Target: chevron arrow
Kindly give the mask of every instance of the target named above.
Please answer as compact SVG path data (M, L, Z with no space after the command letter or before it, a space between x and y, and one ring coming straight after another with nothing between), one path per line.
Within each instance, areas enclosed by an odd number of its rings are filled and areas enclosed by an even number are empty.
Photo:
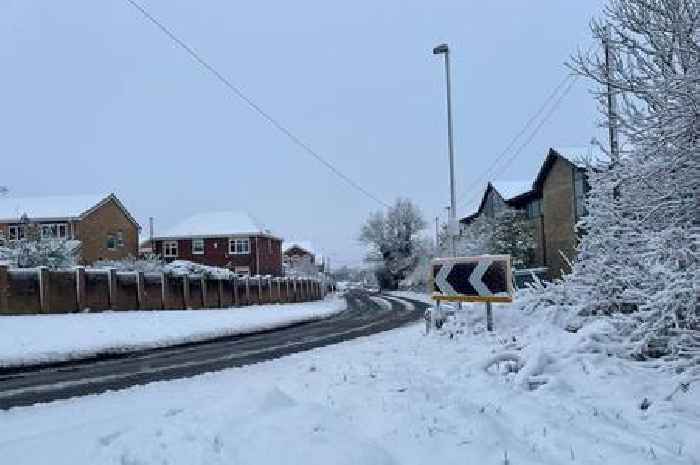
M444 264L436 276L435 280L442 293L446 295L458 295L458 294L447 280L447 276L448 277L453 268L453 263Z
M490 290L485 284L482 279L489 267L493 263L493 259L481 259L470 275L468 281L477 292L481 296L492 296L493 294Z

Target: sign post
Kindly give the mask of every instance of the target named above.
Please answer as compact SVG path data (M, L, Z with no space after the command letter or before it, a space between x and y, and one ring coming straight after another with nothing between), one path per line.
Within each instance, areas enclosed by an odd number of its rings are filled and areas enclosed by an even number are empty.
M486 306L487 327L488 331L493 331L492 303L508 303L513 301L513 286L511 260L510 255L484 255L472 257L438 258L433 260L431 264L431 283L432 299L436 301L436 305L439 310L440 301L473 302L484 302Z

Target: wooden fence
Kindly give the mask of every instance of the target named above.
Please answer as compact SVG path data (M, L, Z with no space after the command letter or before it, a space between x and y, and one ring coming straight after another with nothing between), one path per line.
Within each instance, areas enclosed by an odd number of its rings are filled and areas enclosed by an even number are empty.
M166 310L212 308L223 308L259 304L305 302L322 299L326 292L326 286L318 279L262 276L219 278L194 275L173 275L162 273L123 272L112 269L88 269L81 267L68 270L50 270L44 267L31 269L12 269L0 264L0 315L23 314L57 314L61 313L139 310Z

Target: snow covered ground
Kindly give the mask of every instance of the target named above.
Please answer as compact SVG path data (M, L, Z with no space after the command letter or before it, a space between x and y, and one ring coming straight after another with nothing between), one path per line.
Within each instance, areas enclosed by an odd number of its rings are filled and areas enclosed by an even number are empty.
M327 317L346 309L346 300L336 296L329 296L323 301L294 304L251 306L242 308L177 311L139 311L80 314L10 316L0 317L0 367L42 362L61 361L101 354L167 346L192 341L198 341L224 336L248 333Z
M605 328L571 334L541 321L540 317L517 314L507 305L494 306L496 334L487 334L482 325L482 306L468 306L469 316L443 333L426 337L420 324L255 365L169 382L156 383L121 391L0 412L0 456L5 463L20 464L260 464L514 464L700 464L700 395L696 383L666 399L680 381L636 362L576 350ZM526 363L520 373L510 372L508 362L486 369L494 354L517 353ZM548 378L532 391L525 380Z

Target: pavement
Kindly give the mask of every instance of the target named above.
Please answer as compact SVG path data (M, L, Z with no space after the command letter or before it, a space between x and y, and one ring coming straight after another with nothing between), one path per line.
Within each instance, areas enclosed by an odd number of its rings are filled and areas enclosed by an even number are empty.
M176 346L122 354L102 358L67 362L31 367L20 367L0 370L0 410L121 389L152 382L181 378L266 361L295 353L389 330L417 321L422 317L427 304L409 299L394 297L383 305L375 299L381 295L359 290L351 290L344 295L348 302L347 310L326 319L268 331ZM402 301L411 303L403 306Z

